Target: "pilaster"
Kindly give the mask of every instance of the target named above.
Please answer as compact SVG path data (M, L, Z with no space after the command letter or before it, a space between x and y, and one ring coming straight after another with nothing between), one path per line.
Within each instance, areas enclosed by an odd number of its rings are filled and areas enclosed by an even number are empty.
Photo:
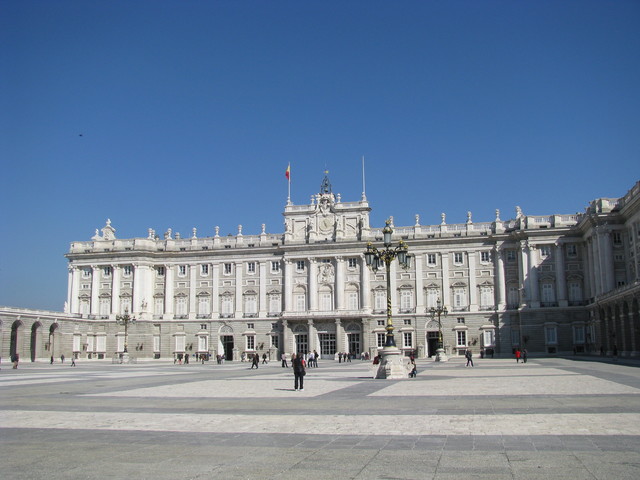
M556 280L556 284L558 304L560 307L564 307L568 306L566 281L564 257L564 252L563 245L559 240L555 246L555 260Z
M478 312L478 295L477 288L476 265L476 261L477 251L467 251L468 261L469 289L469 312Z
M318 311L318 289L317 284L318 270L317 259L313 258L309 258L309 274L308 283L309 307L310 311Z
M344 301L345 287L345 261L343 257L336 257L336 275L335 280L336 302L337 310L341 311L345 309Z

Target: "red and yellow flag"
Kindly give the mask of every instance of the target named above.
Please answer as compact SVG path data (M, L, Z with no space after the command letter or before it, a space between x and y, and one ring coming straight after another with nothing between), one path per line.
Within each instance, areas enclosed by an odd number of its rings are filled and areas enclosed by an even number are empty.
M285 172L285 176L290 182L290 164L289 164Z

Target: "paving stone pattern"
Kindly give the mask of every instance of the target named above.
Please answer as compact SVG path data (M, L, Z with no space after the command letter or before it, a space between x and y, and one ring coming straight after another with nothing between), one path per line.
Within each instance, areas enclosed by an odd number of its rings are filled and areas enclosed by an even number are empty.
M16 371L3 363L0 372L0 466L3 478L20 479L265 479L279 478L340 479L640 479L640 363L588 361L573 359L532 359L526 364L504 359L477 359L475 368L466 368L461 358L443 364L419 360L417 379L374 381L369 363L321 361L318 369L308 369L304 391L294 391L292 371L272 362L253 371L244 363L175 365L167 362L146 362L130 365L78 362L76 368L66 364L22 363Z

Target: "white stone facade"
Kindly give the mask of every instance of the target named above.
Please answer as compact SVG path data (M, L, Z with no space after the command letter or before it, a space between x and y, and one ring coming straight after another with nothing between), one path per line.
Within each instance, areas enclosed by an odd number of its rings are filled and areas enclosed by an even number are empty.
M171 358L180 354L219 356L236 361L247 355L268 353L273 361L283 353L317 351L325 358L334 358L337 352L374 355L384 342L386 315L386 279L383 270L374 273L363 264L366 243L382 244L382 229L369 226L369 201L343 202L326 180L308 205L285 205L285 232L269 235L263 226L259 235L243 235L241 225L236 236L220 237L218 227L212 237L198 237L195 228L187 239L169 231L159 236L151 228L145 238L118 239L110 221L89 241L72 243L68 254L69 270L67 306L65 314L0 308L0 332L3 358L15 352L32 359L74 355L84 358L110 358L123 352L125 332L115 319L127 311L137 320L127 328L129 352L139 358ZM446 354L462 354L468 347L477 354L509 355L517 345L537 354L612 353L634 356L640 347L638 309L640 241L640 181L623 198L594 200L583 214L528 216L517 207L514 219L502 220L498 211L493 221L474 223L470 212L464 224L447 224L444 213L440 225L421 225L417 215L414 226L394 226L393 242L403 241L408 245L412 266L403 270L395 261L391 270L392 313L396 342L403 353L426 357L435 354L439 324L428 312L440 298L449 313L441 318Z

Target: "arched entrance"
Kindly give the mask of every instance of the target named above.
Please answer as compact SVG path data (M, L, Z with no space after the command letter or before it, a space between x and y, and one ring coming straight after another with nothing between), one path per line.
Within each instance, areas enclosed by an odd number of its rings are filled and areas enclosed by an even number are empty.
M219 344L218 346L219 354L223 355L225 361L233 361L234 341L233 330L230 326L226 325L220 329L219 334Z
M58 330L58 323L53 323L49 329L49 351L52 357L57 358L57 353L60 348L57 341L59 337Z
M33 362L36 360L37 354L40 350L41 346L41 330L42 324L39 322L35 322L32 326L31 330L30 349L31 361Z
M16 354L22 357L22 350L24 325L21 320L16 320L12 325L11 329L10 344L10 358L13 358Z
M426 344L427 348L426 355L428 357L435 357L439 344L439 326L437 320L433 320L428 322L426 326Z

